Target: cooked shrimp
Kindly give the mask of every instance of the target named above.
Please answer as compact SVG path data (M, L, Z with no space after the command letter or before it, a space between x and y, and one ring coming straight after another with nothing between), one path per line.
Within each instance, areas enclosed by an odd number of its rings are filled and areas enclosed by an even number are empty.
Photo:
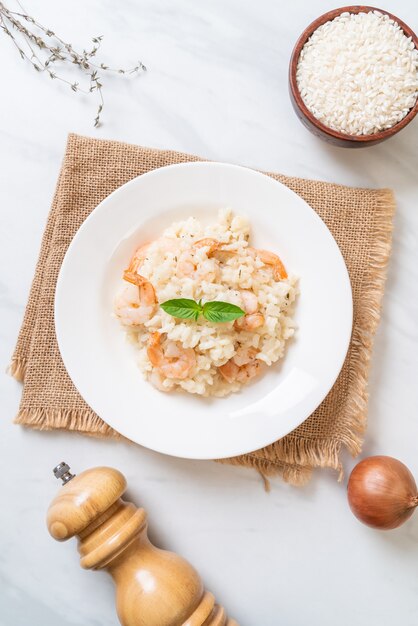
M258 301L257 297L253 292L246 290L241 291L241 296L243 304L244 311L248 314L252 314L257 312L258 308Z
M151 283L142 276L138 274L138 269L145 259L150 243L146 243L139 247L134 254L127 269L124 271L123 278L131 284L124 289L115 299L115 312L117 316L125 326L139 326L151 318L155 310L157 302L155 291Z
M150 246L152 242L148 242L148 243L141 245L135 252L131 259L128 267L124 273L124 279L131 283L136 284L133 278L138 272L138 270L143 263L146 258L147 251ZM130 276L130 279L126 278L126 274Z
M274 280L277 281L286 279L288 276L286 269L279 256L269 251L248 247L247 252L254 258L258 256L263 263L272 267Z
M196 357L193 349L190 348L186 349L171 341L167 343L164 350L161 345L161 341L162 335L158 332L153 332L148 341L147 353L152 365L158 369L162 375L171 379L176 378L185 380L196 363Z
M208 247L208 250L207 255L210 256L223 245L222 243L215 239L211 238L205 238L194 242L193 247L196 248Z
M135 252L130 262L129 269L132 271L137 271L142 264L146 258L147 252L152 242L148 242L140 246Z
M261 313L257 312L258 308L258 300L255 294L250 291L242 291L241 294L243 305L246 315L235 320L234 325L235 329L239 330L252 331L264 325L264 317Z
M240 367L244 365L248 364L253 361L258 351L255 347L245 347L240 345L237 349L236 353L232 359L236 365Z
M234 250L228 250L224 249L225 244L215 239L211 238L205 238L194 243L193 247L197 248L208 247L207 255L210 259L210 257L215 256L218 260L224 262L226 261L237 252Z
M236 252L222 249L224 244L212 238L204 238L193 243L190 249L185 251L180 255L176 270L183 276L192 276L200 280L204 280L213 281L216 277L218 272L218 268L214 266L210 260L212 256L216 256L217 260L224 261ZM206 252L207 260L196 260L196 251L202 248L208 248Z
M192 276L197 269L197 265L194 256L188 249L180 254L177 265L177 272L182 276Z
M256 312L258 313L248 314L235 320L234 327L238 330L250 331L251 332L264 325L265 319L262 313Z
M123 277L128 283L135 285L136 289L126 288L120 295L120 301L116 300L115 304L116 314L121 320L126 319L123 323L127 326L137 326L149 320L153 315L157 305L157 299L154 288L146 278L129 270L125 270Z
M209 249L216 247L216 240L208 239L195 242L192 247L188 250L183 251L179 257L177 265L177 272L182 276L192 277L199 280L213 281L216 277L218 273L218 269L214 263L209 257L211 252L209 250L207 254L208 259L200 260L196 259L196 250L203 247L209 246Z
M212 282L218 276L218 268L212 259L208 259L198 262L192 251L186 250L179 257L176 271L179 276L184 276L196 279L200 281L204 280L210 282Z
M152 293L144 286L141 294L141 287L129 283L115 298L114 308L116 315L125 326L139 326L151 318L154 312L155 307L155 303L154 299L150 300L150 298L153 294L153 288Z
M260 373L261 361L254 359L243 365L239 366L235 361L235 356L223 365L218 367L219 370L224 379L229 383L237 382L244 384L256 376Z

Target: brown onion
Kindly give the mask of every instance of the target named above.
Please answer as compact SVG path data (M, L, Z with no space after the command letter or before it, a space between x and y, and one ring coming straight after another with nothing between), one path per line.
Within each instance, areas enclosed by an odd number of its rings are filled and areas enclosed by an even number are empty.
M415 480L408 468L402 463L396 459L388 456L373 456L365 459L356 465L350 476L348 484L348 499L351 510L358 519L370 527L381 529L393 529L404 523L412 514L414 510L418 505L418 492Z

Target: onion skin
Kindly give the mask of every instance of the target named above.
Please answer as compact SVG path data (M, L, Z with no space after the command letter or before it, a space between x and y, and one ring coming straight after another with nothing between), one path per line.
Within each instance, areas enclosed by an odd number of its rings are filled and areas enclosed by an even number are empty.
M414 510L418 505L418 490L415 480L408 468L402 463L396 459L388 456L373 456L365 459L356 465L350 476L348 484L348 501L353 514L363 523L373 528L387 530L396 528L405 522L412 514Z

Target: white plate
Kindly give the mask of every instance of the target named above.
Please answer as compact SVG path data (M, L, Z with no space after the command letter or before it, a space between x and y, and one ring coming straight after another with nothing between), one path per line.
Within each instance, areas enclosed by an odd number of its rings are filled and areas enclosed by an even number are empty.
M284 436L304 421L322 401L338 376L348 349L352 325L352 294L347 270L338 246L324 223L307 203L286 187L267 176L246 168L226 164L202 162L174 165L152 171L129 182L107 197L84 222L69 247L58 278L55 303L55 320L58 343L64 363L76 387L87 402L104 421L127 438L152 449L171 455L200 459L234 456L260 448ZM300 277L300 293L296 307L297 332L283 359L247 388L226 398L207 399L184 393L163 394L145 382L135 362L133 347L126 341L123 330L112 314L113 299L120 286L122 272L136 246L159 235L171 222L193 215L206 221L216 218L218 208L229 207L250 219L252 228L252 245L278 252L289 270Z

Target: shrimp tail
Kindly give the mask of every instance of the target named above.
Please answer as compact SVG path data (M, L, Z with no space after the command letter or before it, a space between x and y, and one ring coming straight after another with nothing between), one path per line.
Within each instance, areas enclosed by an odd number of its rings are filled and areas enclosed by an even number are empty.
M207 254L209 256L211 256L214 252L220 248L222 244L218 241L212 238L205 238L200 240L199 240L194 243L193 247L198 248L207 247L209 248Z
M160 366L163 358L163 354L161 346L161 334L158 332L154 332L150 334L148 341L147 354L149 359L152 365L156 367Z
M123 279L126 281L139 287L142 286L143 283L145 279L134 271L129 268L123 272Z
M283 263L279 257L277 257L276 264L275 262L273 273L274 280L277 282L281 280L285 280L288 278L288 274L285 267Z
M273 277L276 282L287 279L288 275L285 267L279 256L276 254L265 250L248 247L247 249L247 253L254 258L258 256L262 263L271 267L273 271Z
M157 368L164 377L171 379L184 379L189 375L190 371L196 364L196 358L193 349L185 349L178 346L173 342L166 344L164 351L161 342L162 335L158 332L152 332L149 337L147 349L147 355L152 365Z

